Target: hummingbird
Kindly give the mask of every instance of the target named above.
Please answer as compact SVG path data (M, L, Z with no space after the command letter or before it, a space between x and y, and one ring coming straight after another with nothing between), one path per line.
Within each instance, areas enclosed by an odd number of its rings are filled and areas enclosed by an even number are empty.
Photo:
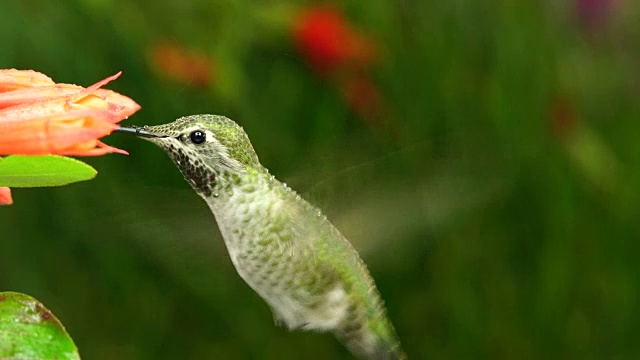
M163 125L127 128L120 126L116 131L136 135L152 142L165 151L191 186L208 205L214 216L232 262L241 278L269 305L277 325L283 324L291 330L309 330L332 333L357 357L365 359L386 360L406 358L375 284L364 263L354 248L320 210L305 200L287 185L279 181L261 164L247 135L241 126L223 115L191 115Z

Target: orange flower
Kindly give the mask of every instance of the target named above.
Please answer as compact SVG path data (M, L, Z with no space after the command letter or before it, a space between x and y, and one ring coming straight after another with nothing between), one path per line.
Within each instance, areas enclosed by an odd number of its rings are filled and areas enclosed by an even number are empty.
M153 46L150 50L149 55L152 66L161 75L182 83L199 87L206 87L210 86L214 79L214 65L212 59L205 54L186 50L178 44L168 43L161 43Z
M108 146L97 139L109 134L119 126L115 124L136 112L141 107L129 98L109 90L101 89L102 86L117 78L121 73L105 79L85 89L79 86L67 84L56 84L44 75L33 71L0 70L0 155L17 154L31 155L42 154L77 155L90 156L115 152L127 154L122 150Z
M28 88L36 86L51 85L55 84L52 79L41 73L31 70L4 69L0 71L0 92L4 92L24 88Z
M111 106L111 110L116 112L116 118L123 117L125 118L132 114L139 109L139 105L129 98L113 91L99 88L101 86L118 77L120 73L87 88L86 90L80 86L68 84L57 84L38 86L11 91L3 93L0 90L0 109L18 105L41 102L71 95L81 95L77 93L84 91L85 96L80 99L80 104L87 106L91 105L104 108L107 104Z

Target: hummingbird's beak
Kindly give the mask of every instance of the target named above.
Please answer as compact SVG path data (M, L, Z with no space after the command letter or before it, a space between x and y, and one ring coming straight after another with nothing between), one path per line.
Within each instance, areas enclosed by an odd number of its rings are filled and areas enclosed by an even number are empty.
M114 130L114 132L118 132L132 134L139 137L152 138L162 138L167 137L167 135L151 133L143 128L129 127L124 127L120 126Z

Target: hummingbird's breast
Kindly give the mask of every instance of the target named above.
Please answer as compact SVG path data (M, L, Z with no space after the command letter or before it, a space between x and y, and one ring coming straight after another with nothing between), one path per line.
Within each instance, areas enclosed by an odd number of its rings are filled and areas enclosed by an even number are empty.
M315 208L286 186L271 176L258 174L235 184L237 186L224 186L223 180L216 196L205 198L215 216L232 261L238 273L269 305L277 321L292 329L332 331L354 351L363 354L394 351L400 347L372 278L356 251L341 233Z
M351 302L346 288L338 276L322 262L310 236L323 236L318 230L321 219L306 219L300 211L300 197L275 179L263 179L220 194L208 202L214 213L231 259L239 274L270 306L276 318L291 328L326 330L334 329L347 314Z

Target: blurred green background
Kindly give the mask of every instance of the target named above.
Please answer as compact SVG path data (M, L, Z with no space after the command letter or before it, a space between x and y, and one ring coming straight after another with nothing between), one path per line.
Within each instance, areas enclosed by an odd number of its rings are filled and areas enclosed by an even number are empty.
M640 260L640 105L640 3L631 0L497 1L348 0L323 3L305 1L191 0L174 1L46 0L5 0L0 3L0 68L36 69L58 81L87 86L122 69L123 75L107 87L134 98L143 108L123 125L160 124L188 114L211 113L227 115L245 127L265 167L321 208L354 244L371 270L409 358L573 359L627 359L640 357ZM83 159L100 171L96 180L59 188L13 189L14 205L0 208L0 290L22 291L39 299L62 320L85 359L302 359L349 358L348 352L329 334L290 332L274 326L268 306L236 275L209 209L189 188L163 151L147 143L117 133L104 140L132 154ZM315 13L335 14L324 22L308 15Z

